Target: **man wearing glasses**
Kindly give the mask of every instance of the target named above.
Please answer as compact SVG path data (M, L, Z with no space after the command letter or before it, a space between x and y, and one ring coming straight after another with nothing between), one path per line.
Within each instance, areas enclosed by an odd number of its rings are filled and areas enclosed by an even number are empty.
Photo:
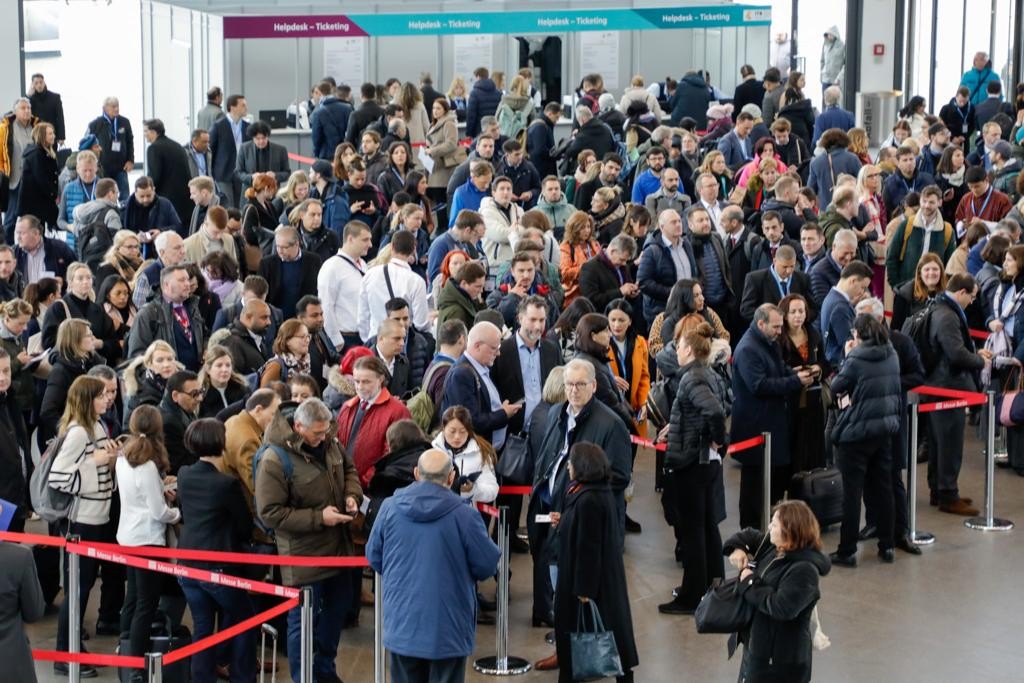
M534 561L534 594L533 615L537 621L541 616L551 619L553 584L549 569L557 563L558 549L548 542L554 538L551 532L558 524L568 483L568 455L573 443L592 442L603 449L611 465L613 481L630 479L632 467L629 434L623 422L611 408L595 398L597 385L594 365L582 359L573 359L564 368L564 385L567 401L551 407L546 424L547 428L539 452L535 453L534 482L528 510L527 523L531 551ZM612 484L618 510L618 538L621 546L624 537L625 507L623 489Z
M196 458L188 454L184 446L184 434L189 425L198 418L198 410L205 393L196 373L188 370L181 370L172 375L167 381L165 393L159 406L163 419L165 445L170 459L170 474L176 477L180 467L196 463Z
M206 346L205 327L196 299L190 296L190 279L184 265L166 266L160 273L161 296L147 304L139 311L130 333L128 343L128 358L143 354L152 342L159 339L165 341L175 348L177 360L192 372L197 372L202 363L202 353Z
M296 315L296 304L304 296L317 294L317 278L322 262L318 255L302 250L298 230L291 226L278 229L274 237L275 253L271 256L262 258L259 274L267 280L269 287L267 302L281 309L287 318Z

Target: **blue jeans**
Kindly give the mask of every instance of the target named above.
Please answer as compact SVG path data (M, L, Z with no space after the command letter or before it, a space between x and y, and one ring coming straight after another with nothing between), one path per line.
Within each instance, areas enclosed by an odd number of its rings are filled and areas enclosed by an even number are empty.
M111 178L116 181L119 193L119 201L123 202L128 199L129 192L128 171L122 170Z
M353 584L349 571L341 571L333 576L307 585L312 589L313 611L313 680L336 677L336 666L335 661L346 614L353 599ZM302 648L301 639L301 604L288 612L288 654L290 673L294 681L300 680L300 665Z
M19 207L19 199L20 187L10 189L7 211L4 212L3 226L6 244L11 245L15 245L14 238L15 224L18 217Z
M197 641L214 633L215 614L219 609L223 614L221 629L227 628L250 617L255 613L250 595L244 591L215 584L180 577L179 582L187 600L192 615L194 628L193 639ZM230 680L234 683L251 683L256 678L256 631L251 629L231 639L227 644L230 649ZM217 680L216 669L218 648L209 648L191 656L192 679L194 683L213 683Z

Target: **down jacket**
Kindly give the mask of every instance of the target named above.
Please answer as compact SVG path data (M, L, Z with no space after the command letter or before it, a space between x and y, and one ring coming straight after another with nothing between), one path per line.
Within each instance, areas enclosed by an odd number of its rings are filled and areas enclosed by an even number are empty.
M725 411L716 389L718 382L709 368L694 361L680 368L681 375L676 395L672 405L665 465L673 469L682 469L698 463L705 464L709 462L709 449L712 442L724 445L726 441Z
M850 351L840 372L832 381L832 391L836 394L850 394L851 406L839 412L832 435L834 443L845 444L889 436L899 431L901 419L901 393L899 360L891 344L882 345L860 345Z

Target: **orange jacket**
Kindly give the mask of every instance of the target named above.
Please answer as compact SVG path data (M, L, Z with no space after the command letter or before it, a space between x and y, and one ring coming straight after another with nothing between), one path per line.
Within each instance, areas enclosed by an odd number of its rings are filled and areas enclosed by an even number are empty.
M567 307L579 294L579 274L581 266L589 260L581 244L571 245L563 241L560 246L561 257L559 263L559 271L565 294L563 308ZM597 255L601 250L600 244L592 238L589 242L591 258Z
M647 342L644 337L637 335L627 338L627 353L632 346L631 357L626 361L631 363L629 399L630 406L635 413L646 405L651 383L649 367L649 351ZM623 377L623 373L619 367L613 340L607 356L611 361L610 367L615 377Z

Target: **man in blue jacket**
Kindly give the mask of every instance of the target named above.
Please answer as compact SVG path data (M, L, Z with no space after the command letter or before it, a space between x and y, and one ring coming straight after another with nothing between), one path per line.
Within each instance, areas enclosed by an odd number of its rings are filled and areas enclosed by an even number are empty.
M842 95L840 88L833 85L825 89L823 96L824 109L816 118L813 131L811 147L815 147L819 139L825 131L835 128L847 132L856 125L853 114L839 105Z
M870 285L873 274L871 267L861 261L852 261L842 269L839 282L829 291L822 305L820 322L826 358L833 367L839 367L844 360L846 342L852 338L852 327L855 316L855 307Z
M448 454L431 448L420 456L414 472L415 482L401 489L383 503L366 547L366 556L373 569L382 575L383 608L386 615L383 643L388 650L393 681L460 681L464 679L465 659L474 651L476 626L476 583L496 574L500 554L498 548L489 536L479 514L451 490L456 471Z
M337 145L344 141L349 118L353 111L352 107L338 98L334 92L334 88L329 82L323 81L317 87L322 95L320 103L313 112L311 116L311 134L315 157L332 162Z
M658 216L658 229L649 235L642 252L637 277L643 297L645 319L650 325L659 312L664 311L672 286L681 279L695 278L699 276L698 267L691 243L683 235L683 228L681 216L674 209L666 209Z
M488 69L484 67L478 67L474 72L474 81L468 97L465 133L467 137L475 138L481 131L481 118L494 115L503 95L489 75Z

